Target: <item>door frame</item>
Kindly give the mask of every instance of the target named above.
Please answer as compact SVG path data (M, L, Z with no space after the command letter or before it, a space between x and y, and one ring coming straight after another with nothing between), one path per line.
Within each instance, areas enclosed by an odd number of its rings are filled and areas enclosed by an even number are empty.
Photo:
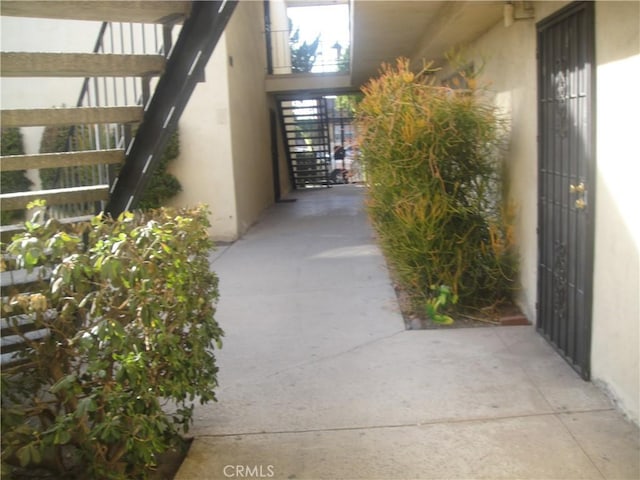
M537 245L538 256L537 261L537 270L536 329L563 358L586 380L590 380L591 368L592 319L594 261L596 186L596 96L595 13L594 1L581 1L572 3L536 23L537 110L538 120L538 163L537 167L538 177L538 217L537 230L538 234ZM584 290L584 320L581 325L583 330L580 337L584 343L585 358L581 364L577 364L563 352L543 330L541 315L541 301L543 277L541 271L543 235L542 181L540 174L543 163L544 148L543 137L546 130L541 110L542 82L542 59L540 53L542 35L546 29L574 15L584 9L587 21L586 25L587 57L590 62L588 75L589 83L587 108L588 126L586 132L585 150L586 154L585 165L588 181L588 209L584 212L586 224L584 275L585 279Z

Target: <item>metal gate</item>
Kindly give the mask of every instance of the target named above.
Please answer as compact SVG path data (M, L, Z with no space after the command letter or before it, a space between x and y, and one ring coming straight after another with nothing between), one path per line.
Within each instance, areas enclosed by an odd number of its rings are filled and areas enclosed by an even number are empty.
M594 88L594 29L593 2L581 2L572 4L537 25L538 79L538 130L539 134L538 173L539 200L538 209L538 284L537 329L583 377L588 380L590 373L591 314L593 262L595 162L593 122Z

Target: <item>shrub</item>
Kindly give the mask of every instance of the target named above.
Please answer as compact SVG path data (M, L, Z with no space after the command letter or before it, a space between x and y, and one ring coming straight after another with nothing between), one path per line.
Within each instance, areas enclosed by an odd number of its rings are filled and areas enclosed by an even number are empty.
M26 176L26 170L12 171L3 172L0 176L0 192L5 193L22 192L30 189L32 182ZM3 128L1 131L0 147L2 156L17 155L24 155L23 139L22 134L19 128ZM16 211L4 211L1 216L0 224L7 224L20 219L22 216L22 212Z
M168 164L179 156L180 144L178 131L176 131L169 140L158 165L147 185L138 205L140 209L152 209L159 208L165 204L167 200L173 197L182 191L181 184L175 176L168 172ZM71 129L67 126L55 126L46 128L43 134L39 151L43 153L68 151L68 142L74 144L76 150L86 150L95 148L94 133L88 129L78 127ZM73 178L76 185L91 185L95 183L97 168L105 168L92 166L40 169L40 175L43 188L48 189L61 187L65 178ZM111 176L117 173L117 168L110 172ZM108 144L104 138L101 144ZM113 138L109 144L116 144ZM104 130L100 132L104 137ZM71 133L73 138L68 138Z
M179 181L175 176L168 172L168 166L170 162L177 158L180 152L180 143L178 129L169 139L158 166L150 179L140 200L138 207L142 209L158 208L164 205L167 200L173 197L183 190Z
M448 287L461 306L484 306L509 299L512 295L515 273L515 264L511 247L511 230L502 211L499 152L502 126L494 108L482 102L476 92L436 86L434 72L427 67L417 75L410 71L408 60L399 58L395 67L384 65L379 78L371 80L363 89L364 97L357 110L357 124L361 137L359 141L369 183L368 208L383 249L400 282L422 310L443 285Z
M51 275L36 293L7 292L2 301L3 314L28 346L20 355L22 362L2 369L2 474L45 473L61 478L94 478L117 479L145 477L159 454L171 446L181 430L186 432L192 420L194 400L198 397L202 403L214 400L217 370L212 343L220 347L222 332L214 317L218 289L216 276L210 271L208 259L212 244L207 235L208 220L205 207L188 211L156 210L136 215L126 213L117 222L98 216L89 224L63 225L54 220L26 222L26 232L15 237L6 249L19 267ZM31 340L16 328L23 315L31 315L37 328L47 328L50 335L40 340Z

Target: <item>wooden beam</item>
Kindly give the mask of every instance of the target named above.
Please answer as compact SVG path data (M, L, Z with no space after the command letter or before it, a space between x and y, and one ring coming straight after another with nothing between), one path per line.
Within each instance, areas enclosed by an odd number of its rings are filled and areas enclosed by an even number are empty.
M79 107L74 108L33 109L5 110L0 111L0 123L4 127L72 125L118 123L136 123L141 121L143 117L143 107Z
M4 77L117 77L156 76L164 72L165 58L161 55L102 54L96 53L39 53L1 52L0 57L1 67L0 74Z
M0 157L0 172L23 170L30 169L52 168L112 164L116 164L123 163L125 157L123 149L110 149L106 150L53 153L25 155L16 155Z
M0 195L0 208L2 211L11 210L20 210L25 208L31 202L37 200L46 200L47 205L55 205L81 203L108 200L109 196L109 185L96 185L91 186L33 191L3 194Z

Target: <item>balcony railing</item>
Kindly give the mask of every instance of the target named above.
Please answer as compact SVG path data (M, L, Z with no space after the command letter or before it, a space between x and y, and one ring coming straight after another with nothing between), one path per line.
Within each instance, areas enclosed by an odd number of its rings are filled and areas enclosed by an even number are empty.
M336 42L324 42L320 36L317 42L312 41L298 42L292 42L292 32L288 30L269 30L265 32L268 58L268 74L275 75L306 73L324 73L349 72L350 66L349 45L343 46Z

